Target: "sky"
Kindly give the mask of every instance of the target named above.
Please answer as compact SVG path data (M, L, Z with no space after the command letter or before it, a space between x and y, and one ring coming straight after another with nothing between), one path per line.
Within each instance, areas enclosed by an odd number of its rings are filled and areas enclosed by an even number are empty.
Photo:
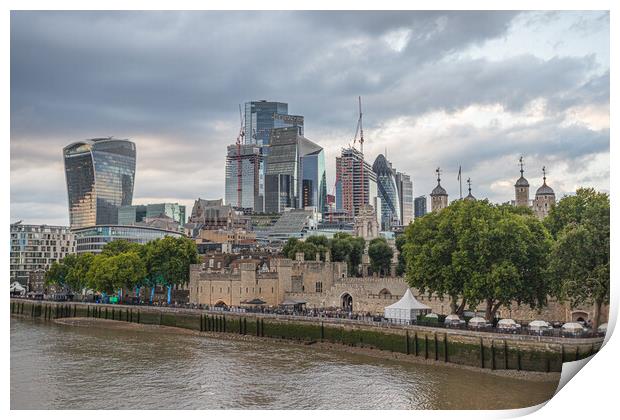
M11 11L11 81L11 221L68 225L67 195L61 148L80 139L111 136L132 139L137 145L137 165L133 203L178 202L190 208L196 198L223 198L226 146L235 142L239 128L238 103L264 99L289 103L289 114L305 115L305 136L325 148L329 194L333 191L336 155L352 142L357 124L357 96L363 97L364 153L370 164L382 152L396 169L412 176L415 196L428 195L436 184L435 169L441 167L443 185L452 199L459 198L458 168L462 168L463 180L471 178L473 196L499 203L514 199L514 184L519 175L518 157L523 156L531 197L542 183L542 166L547 167L547 181L559 198L583 186L609 192L610 165L609 76L609 13L596 11L524 12L114 12L43 12Z

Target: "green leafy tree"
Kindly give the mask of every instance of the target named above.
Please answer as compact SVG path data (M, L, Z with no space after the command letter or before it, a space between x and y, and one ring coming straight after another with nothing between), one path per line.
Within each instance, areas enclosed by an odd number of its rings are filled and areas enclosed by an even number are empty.
M351 244L351 249L348 260L348 265L349 275L354 276L359 276L359 265L361 264L364 251L365 247L365 240L360 237L355 237L351 236L349 240Z
M370 259L371 267L372 271L381 275L386 275L390 273L391 269L391 264L394 252L387 242L384 238L376 238L371 240L369 244L368 252Z
M45 274L45 285L55 285L64 286L66 283L66 279L68 268L62 259L59 263L59 261L54 261L48 270ZM73 255L71 254L66 256L69 257Z
M487 319L493 318L500 307L514 301L539 307L545 304L549 284L545 275L546 259L551 244L549 235L543 225L535 218L528 214L522 215L499 206L494 206L486 201L456 201L440 212L429 214L410 225L406 231L406 243L403 248L409 283L424 293L434 293L442 298L446 295L450 297L452 312L461 314L468 303L473 308L484 301Z
M282 253L286 258L293 259L295 258L295 248L298 244L300 241L296 238L289 238L285 244L282 250Z
M113 241L106 244L102 249L102 254L108 256L112 256L131 251L138 253L141 253L144 246L138 243L128 241L126 240L118 239Z
M404 252L404 246L406 243L406 235L400 235L396 236L395 241L396 248L399 254L398 257L398 264L396 270L396 276L404 276L406 269L406 263L403 252Z
M329 243L330 251L332 260L336 262L347 262L352 249L352 244L350 240L351 236L347 234L341 233L336 233Z
M92 289L103 293L110 294L114 293L122 285L116 277L113 265L112 258L102 254L99 254L94 257L88 272L88 287Z
M168 236L148 242L145 246L144 255L144 259L148 281L150 286L154 288L156 284L161 284L167 286L169 290L174 285L183 285L189 282L189 271L190 265L198 262L198 256L195 243L190 238L175 238Z
M88 286L88 273L91 265L94 259L94 255L90 253L82 253L76 255L71 264L68 268L66 278L66 283L73 291L80 292Z
M598 193L591 189L579 189L575 196L564 197L550 212L545 222L557 239L554 243L550 257L549 272L552 282L552 293L562 301L568 301L572 307L593 303L595 310L593 322L594 329L599 325L602 305L610 303L610 216L609 195L602 193Z

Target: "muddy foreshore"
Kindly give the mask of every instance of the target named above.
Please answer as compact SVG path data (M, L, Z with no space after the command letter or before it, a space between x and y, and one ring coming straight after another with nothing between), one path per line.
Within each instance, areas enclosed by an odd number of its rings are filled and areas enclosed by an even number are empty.
M101 328L113 330L118 330L153 333L178 334L199 336L217 339L225 339L241 341L277 342L282 345L313 347L325 350L363 355L371 357L415 364L433 365L446 367L445 363L431 359L422 359L413 355L409 355L364 347L350 346L317 341L309 342L297 342L287 339L281 339L266 337L258 337L250 335L241 335L233 333L211 332L201 332L177 327L131 323L106 319L79 317L54 319L55 323L74 327L87 328ZM504 377L539 382L558 382L560 378L560 372L552 372L548 373L540 372L508 370L491 370L470 366L453 364L448 367Z

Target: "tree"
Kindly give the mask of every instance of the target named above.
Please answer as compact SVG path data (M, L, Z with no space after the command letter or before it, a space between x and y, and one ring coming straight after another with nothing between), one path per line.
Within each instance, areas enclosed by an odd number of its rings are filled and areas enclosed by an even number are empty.
M67 265L63 261L64 259L60 261L54 261L48 270L45 274L45 284L49 285L55 284L63 287L66 283L66 278L68 270ZM66 258L72 256L72 254L68 254Z
M514 301L536 307L545 304L549 284L545 275L546 259L551 243L549 235L541 222L529 214L523 215L500 206L495 206L485 201L457 201L438 213L432 213L416 221L407 228L404 249L408 280L412 286L419 288L422 293L435 293L441 298L446 295L450 297L452 312L461 314L468 303L472 308L485 301L487 319L493 318L499 308Z
M88 272L88 287L94 290L104 293L111 294L120 287L120 283L118 282L112 265L111 258L114 258L102 254L98 254L93 259Z
M106 244L102 249L102 254L108 256L112 256L131 251L139 253L142 251L143 245L125 240L121 239L118 239L113 241Z
M349 275L354 276L359 276L359 265L361 264L364 251L365 247L365 241L363 238L350 236L349 241L351 245L351 250L349 254L348 263Z
M299 242L300 241L296 238L289 238L285 244L282 250L283 255L287 258L292 259L296 258L295 257L295 248Z
M399 252L398 259L398 264L396 270L396 276L404 276L406 269L406 264L403 252L404 252L404 247L406 243L406 235L400 235L396 236L395 242L396 248Z
M544 221L544 223L553 237L557 238L561 231L569 225L586 223L595 224L599 224L603 227L609 228L610 207L608 194L596 192L593 188L579 188L574 196L564 196L556 205L552 207Z
M352 244L350 240L350 235L342 233L336 233L333 238L329 243L330 251L332 260L336 262L344 262L348 261L350 254L352 250Z
M66 283L73 291L80 292L88 286L88 273L94 258L94 255L90 253L80 253L82 254L77 254L68 268L66 278Z
M376 238L371 240L369 244L368 252L373 272L378 273L381 275L389 274L391 270L391 264L393 256L393 250L384 238Z
M592 189L579 189L575 196L565 197L552 209L545 221L557 239L553 246L550 257L549 272L552 282L552 293L561 301L568 301L572 307L593 303L595 311L592 327L598 328L602 304L609 304L610 294L610 232L609 195L596 192Z
M158 284L166 285L168 288L168 300L170 303L170 293L172 285L183 285L189 282L189 271L190 265L198 262L198 256L195 243L190 238L175 238L167 236L166 237L148 242L145 246L144 255L145 264L149 285L153 288Z

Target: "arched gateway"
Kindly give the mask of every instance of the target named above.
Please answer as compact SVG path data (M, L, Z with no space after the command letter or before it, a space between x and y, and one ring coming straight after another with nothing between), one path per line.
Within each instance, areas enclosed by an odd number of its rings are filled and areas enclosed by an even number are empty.
M353 305L353 299L351 295L347 292L346 292L341 295L341 308L347 311L352 311Z

